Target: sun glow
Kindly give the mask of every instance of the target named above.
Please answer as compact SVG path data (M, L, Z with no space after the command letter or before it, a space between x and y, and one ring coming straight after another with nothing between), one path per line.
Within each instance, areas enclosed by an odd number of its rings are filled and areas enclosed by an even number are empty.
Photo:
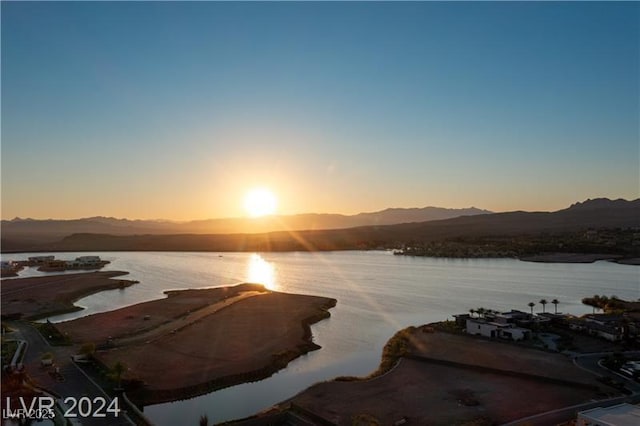
M254 217L260 217L273 214L275 213L277 206L277 200L274 194L270 190L263 188L256 188L248 192L245 197L244 202L245 209L249 216Z
M264 285L267 290L274 290L277 288L276 283L274 265L265 260L258 254L254 254L251 255L247 270L248 282L260 284Z

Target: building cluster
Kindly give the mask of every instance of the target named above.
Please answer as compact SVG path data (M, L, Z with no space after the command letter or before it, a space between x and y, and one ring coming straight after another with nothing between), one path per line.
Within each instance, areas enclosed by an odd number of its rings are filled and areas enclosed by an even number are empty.
M75 269L98 269L110 262L102 260L99 256L81 256L77 257L73 260L65 260L57 259L52 255L42 255L40 256L30 256L27 260L15 261L2 261L2 275L4 276L16 272L25 266L36 267L40 270L45 271L61 271Z
M634 340L640 343L640 312L636 311L628 311L615 314L589 314L580 319L574 318L570 318L567 322L570 329L586 332L591 335L605 339L612 342L616 342L624 340Z
M479 313L477 317L467 314L454 315L457 325L463 327L468 334L479 335L486 337L517 341L530 339L532 336L531 326L534 320L534 316L527 313L516 310L501 313L492 311Z
M35 256L27 258L29 266L38 266L51 269L57 268L68 269L83 269L98 268L104 265L106 262L102 261L99 256L84 256L76 257L75 260L61 260L55 259L55 256L50 255L46 256Z
M469 314L454 315L457 325L463 328L470 334L515 341L531 339L533 330L538 330L548 325L552 325L569 330L580 332L612 342L619 342L625 340L636 340L640 342L640 312L626 312L615 314L589 314L580 318L565 314L548 312L532 314L516 310L508 312L497 312L491 311L480 313L476 316Z

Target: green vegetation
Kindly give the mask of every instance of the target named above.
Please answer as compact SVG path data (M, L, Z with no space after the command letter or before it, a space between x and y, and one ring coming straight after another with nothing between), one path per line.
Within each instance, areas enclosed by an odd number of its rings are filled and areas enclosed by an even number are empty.
M55 325L47 320L45 323L33 323L34 325L50 344L54 346L66 346L71 345L71 341L68 336L61 334Z
M626 302L613 295L609 297L603 295L595 295L591 297L586 297L582 299L582 303L589 306L593 307L593 313L595 313L596 309L599 309L606 313L612 313L616 311L620 311L625 310L626 306Z
M117 361L110 370L110 375L109 373L110 378L116 382L117 386L117 388L121 388L122 377L127 370L127 368L125 364L119 361Z
M402 357L408 354L411 348L410 335L416 331L416 327L412 326L399 331L390 339L384 347L383 350L381 363L377 371L374 372L369 378L380 376L390 370L398 361Z

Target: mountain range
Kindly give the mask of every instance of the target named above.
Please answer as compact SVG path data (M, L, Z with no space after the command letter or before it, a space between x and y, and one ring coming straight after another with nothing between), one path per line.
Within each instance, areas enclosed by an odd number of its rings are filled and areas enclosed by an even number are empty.
M119 219L108 217L95 217L71 220L40 220L15 218L1 221L2 238L12 240L54 240L76 233L86 233L120 235L159 234L228 234L245 233L249 234L296 230L342 229L363 226L385 225L446 219L456 217L492 213L488 211L475 208L453 209L434 207L422 208L392 208L380 211L353 215L325 214L276 215L257 218L230 218L177 222L162 220L139 220Z
M286 230L257 233L216 233L172 232L173 229L205 229L202 222L189 222L185 224L168 223L165 228L160 225L154 228L146 221L126 221L100 218L84 219L77 221L63 221L60 227L56 228L57 221L14 220L2 222L2 251L96 251L119 250L211 251L260 251L333 250L396 246L409 242L447 241L463 238L557 234L595 229L640 229L640 198L632 201L622 200L594 199L574 204L567 208L553 212L523 212L491 213L479 210L456 210L431 208L442 214L447 211L458 216L443 219L391 224L383 224L383 220L394 221L409 217L416 220L419 209L394 209L352 216L330 215L296 215L296 220L315 225L306 229L291 227ZM73 225L88 225L98 223L122 232L69 232ZM356 217L376 223L346 228L322 229L319 224L346 223ZM139 227L116 226L134 223ZM138 233L140 229L147 229L143 235ZM13 227L9 235L4 229ZM153 229L165 230L154 234ZM49 231L37 234L34 230ZM21 230L22 234L15 232L16 228Z

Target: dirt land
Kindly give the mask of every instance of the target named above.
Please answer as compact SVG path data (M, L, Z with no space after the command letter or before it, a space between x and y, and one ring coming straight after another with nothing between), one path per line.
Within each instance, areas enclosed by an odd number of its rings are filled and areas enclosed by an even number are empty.
M499 424L537 413L586 401L596 396L597 391L588 387L597 384L590 375L574 366L568 358L546 352L442 332L425 333L417 329L412 335L411 353L452 364L448 365L418 359L402 358L399 364L389 372L375 379L359 381L335 381L316 384L288 401L337 424L351 425L354 417L365 414L375 417L381 424L391 424L403 418L408 418L407 424L434 425L454 425L481 419L491 424ZM546 378L583 383L587 386L564 384L547 381ZM525 374L511 375L510 370ZM505 374L494 370L508 370Z
M262 285L252 284L242 284L236 286L198 290L166 291L167 298L138 304L113 311L92 315L78 319L57 324L58 330L69 335L75 343L90 342L102 344L112 337L116 346L147 341L194 322L206 313L212 313L211 307L215 305L219 309L242 298L266 292Z
M3 318L20 315L24 318L29 319L40 318L55 314L70 312L82 309L72 304L78 300L87 296L104 290L124 288L137 282L129 280L114 280L113 278L128 274L126 272L111 271L103 272L57 275L4 280L0 281L1 297L1 309Z
M283 368L294 358L319 347L312 342L309 325L329 316L328 309L335 306L336 300L320 297L271 292L244 285L223 289L174 291L167 298L59 324L60 331L67 332L74 341L104 339L106 335L114 337L114 349L96 352L96 358L106 366L112 366L120 360L128 368L125 378L142 380L146 386L136 397L147 404L186 398L216 389L266 377Z

